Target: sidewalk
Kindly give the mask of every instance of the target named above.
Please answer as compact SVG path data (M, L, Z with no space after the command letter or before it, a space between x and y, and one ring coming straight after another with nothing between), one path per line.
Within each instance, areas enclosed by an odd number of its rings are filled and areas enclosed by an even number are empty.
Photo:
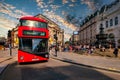
M10 56L10 52L8 48L7 50L3 51L5 50L0 50L0 74L2 74L2 73L7 66L7 65L9 65L4 62L7 61L13 58L17 53L17 49L12 49L12 56Z
M110 71L116 72L120 73L120 59L114 58L110 58L98 56L94 56L88 55L89 56L85 55L81 55L76 53L68 52L58 52L58 56L56 57L52 54L54 54L54 52L53 50L50 54L50 57L56 59L57 60L61 60L62 61L71 63L79 65L93 68L105 70Z
M54 59L66 62L69 62L70 63L79 65L93 68L98 69L106 70L115 72L120 73L120 59L112 58L102 57L98 56L94 56L88 55L90 56L84 55L82 55L70 52L58 52L58 56L56 57L54 56L54 52L53 50L50 54L50 57ZM10 56L9 54L9 50L5 51L0 51L0 56L3 56L1 57L0 58L0 74L2 73L5 68L6 68L8 64L5 64L4 62L13 58L17 52L17 49L13 49L12 52L13 50L12 54L13 52L13 56Z

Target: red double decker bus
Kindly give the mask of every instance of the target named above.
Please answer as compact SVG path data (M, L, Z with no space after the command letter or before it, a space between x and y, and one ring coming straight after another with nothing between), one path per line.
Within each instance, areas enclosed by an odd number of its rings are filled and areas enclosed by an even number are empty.
M29 62L41 61L46 60L46 62L49 58L48 44L49 32L47 24L48 23L44 20L36 17L27 16L25 17L20 18L18 29L19 46L18 53L18 63Z

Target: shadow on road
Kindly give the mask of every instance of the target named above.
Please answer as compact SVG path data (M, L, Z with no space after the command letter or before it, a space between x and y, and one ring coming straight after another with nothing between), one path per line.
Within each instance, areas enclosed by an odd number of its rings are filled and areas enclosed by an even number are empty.
M26 66L26 64L22 65L18 65L18 64L19 63L15 62L10 65L9 66L2 76L4 77L2 77L3 79L1 80L115 80L115 79L108 77L110 76L104 75L104 74L93 69L81 67L73 65L59 66L56 67L48 66L49 61L48 63L39 62L41 63L31 64L32 63L28 64L28 62Z

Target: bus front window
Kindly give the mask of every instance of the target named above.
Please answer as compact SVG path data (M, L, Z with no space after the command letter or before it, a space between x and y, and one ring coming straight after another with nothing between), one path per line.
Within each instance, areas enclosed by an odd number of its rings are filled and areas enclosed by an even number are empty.
M32 51L35 52L45 52L47 48L46 42L48 42L44 39L33 39L33 45L32 49L33 47Z
M29 52L34 54L37 53L37 54L41 52L47 52L47 39L31 39L23 38L18 39L20 40L19 45L19 49L20 49L24 51Z

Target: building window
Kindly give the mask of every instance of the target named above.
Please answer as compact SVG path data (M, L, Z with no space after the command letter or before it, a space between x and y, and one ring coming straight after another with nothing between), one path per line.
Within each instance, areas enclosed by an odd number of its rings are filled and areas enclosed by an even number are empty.
M103 27L103 24L101 22L100 27Z
M119 24L118 23L118 17L115 17L115 25Z
M106 21L106 28L108 28L108 21Z
M113 19L110 19L110 26L113 26Z

